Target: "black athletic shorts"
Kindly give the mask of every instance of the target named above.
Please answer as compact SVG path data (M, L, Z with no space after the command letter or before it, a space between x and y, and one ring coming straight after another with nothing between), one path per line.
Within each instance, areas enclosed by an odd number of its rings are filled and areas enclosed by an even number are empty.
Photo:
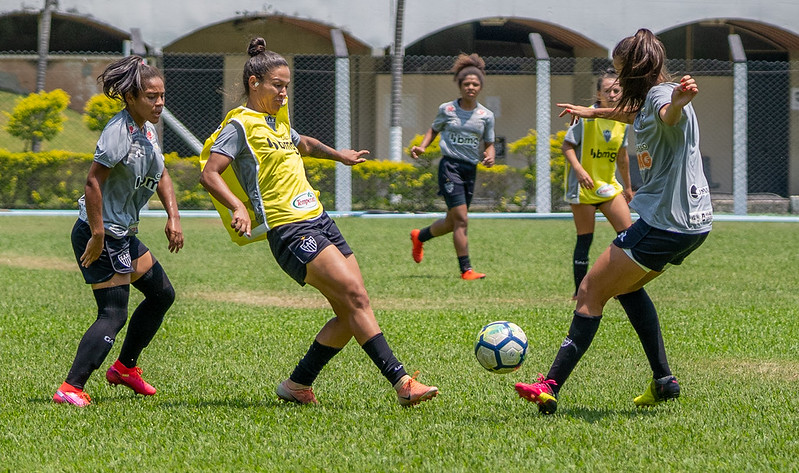
M353 253L333 220L325 212L315 219L286 224L270 229L266 235L273 255L281 268L290 276L301 285L304 286L307 273L306 265L316 257L323 249L332 244L336 246L342 254L346 256Z
M106 235L104 239L104 246L100 257L87 268L83 267L80 263L80 259L91 236L90 224L78 218L72 229L71 240L75 257L86 283L93 284L105 282L116 274L126 274L135 272L132 263L150 250L134 235L127 236L119 239Z
M647 269L660 272L664 270L667 264L680 265L687 256L700 246L706 239L709 232L698 234L689 234L666 231L651 227L646 222L639 218L629 228L622 232L614 239L613 244L622 249L640 265Z
M439 161L438 178L439 189L438 194L444 197L448 209L464 204L469 208L474 192L477 165L445 156Z

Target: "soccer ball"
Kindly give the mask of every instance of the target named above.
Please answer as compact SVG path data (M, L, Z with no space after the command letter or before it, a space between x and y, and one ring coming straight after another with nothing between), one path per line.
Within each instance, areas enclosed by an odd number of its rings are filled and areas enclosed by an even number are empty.
M526 335L518 325L507 321L495 321L484 326L478 334L475 346L475 355L481 366L492 372L500 374L513 372L519 368L524 361L528 345L528 341Z

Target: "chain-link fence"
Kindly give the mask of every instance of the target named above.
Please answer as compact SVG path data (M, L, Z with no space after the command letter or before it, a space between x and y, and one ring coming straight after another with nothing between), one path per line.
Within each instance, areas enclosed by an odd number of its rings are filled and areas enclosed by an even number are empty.
M777 213L789 211L790 196L799 194L799 126L798 62L744 62L744 81L736 80L734 63L729 61L672 59L667 66L674 76L688 73L696 77L701 91L693 102L699 118L704 164L717 212L731 212L735 187L745 186L749 213ZM349 110L345 121L336 115L348 112L341 104L341 70L334 55L291 55L290 115L294 129L333 146L339 145L341 122L349 126L348 146L371 151L371 162L351 168L351 179L342 181L333 163L308 162L308 173L314 185L322 191L322 201L329 210L336 210L336 193L348 192L345 201L354 210L409 211L442 211L444 201L437 196L435 152L415 162L404 151L402 162L390 162L391 57L351 56L345 59ZM536 211L536 148L542 144L550 148L550 182L552 211L567 210L562 201L563 157L560 150L567 119L558 117L557 101L590 105L595 100L596 76L612 64L607 58L550 58L548 82L551 100L542 103L537 96L537 59L521 57L486 57L487 78L479 100L496 114L497 166L491 169L479 168L473 211ZM213 132L227 111L242 102L242 69L247 56L216 54L167 54L149 60L163 69L166 79L167 107L172 116L160 124L164 151L185 159L171 159L173 166L184 166L185 182L177 182L183 208L210 207L210 202L197 185L197 145ZM454 56L407 56L404 62L401 109L403 145L406 149L430 127L439 104L458 98L459 91L450 71ZM58 141L42 143L42 151L65 150L75 153L92 153L97 134L80 128L83 103L101 91L94 80L112 56L61 56L50 62L47 89L62 88L72 96L67 125ZM19 140L2 130L9 118L0 115L0 207L74 207L72 197L83 192L80 176L67 180L55 170L50 183L38 172L36 181L20 182L21 164L3 165L4 156L21 151ZM16 99L30 89L32 58L0 55L0 110L11 113ZM538 142L536 116L543 109L551 118L548 142ZM58 199L24 198L45 193L44 186L64 190ZM735 143L746 145L742 164L734 159ZM630 160L633 183L640 183L634 158ZM736 117L743 118L744 132L735 133ZM736 166L745 173L743 181L735 180ZM341 189L341 182L349 183L350 189ZM743 83L746 91L735 90Z

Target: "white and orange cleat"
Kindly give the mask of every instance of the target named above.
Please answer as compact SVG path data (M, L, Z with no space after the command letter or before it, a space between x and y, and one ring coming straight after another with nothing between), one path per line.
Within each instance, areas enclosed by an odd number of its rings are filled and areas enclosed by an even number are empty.
M279 384L276 389L276 393L279 399L287 402L291 402L303 405L310 404L319 404L313 392L312 387L306 386L292 388L289 383L296 384L287 379Z
M405 375L394 387L397 393L399 404L404 407L412 406L436 397L439 391L437 387L433 386L426 386L415 379L420 371L416 371L413 376Z

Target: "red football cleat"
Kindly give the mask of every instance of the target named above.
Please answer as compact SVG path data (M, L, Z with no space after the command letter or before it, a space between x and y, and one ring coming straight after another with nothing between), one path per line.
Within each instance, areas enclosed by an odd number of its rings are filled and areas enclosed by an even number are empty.
M66 403L74 405L78 407L87 407L91 402L89 395L82 390L74 387L64 381L53 396L53 401L60 404Z
M411 240L413 245L412 252L412 256L415 262L418 263L422 262L424 252L423 251L423 243L418 238L420 231L419 229L413 229L410 234Z
M106 371L106 380L112 385L117 385L122 384L132 389L137 394L148 396L156 394L156 389L141 378L142 370L138 366L133 368L127 368L117 359L112 366Z
M482 279L486 277L486 274L482 273L479 273L470 268L466 271L461 274L461 278L465 280L475 280Z

